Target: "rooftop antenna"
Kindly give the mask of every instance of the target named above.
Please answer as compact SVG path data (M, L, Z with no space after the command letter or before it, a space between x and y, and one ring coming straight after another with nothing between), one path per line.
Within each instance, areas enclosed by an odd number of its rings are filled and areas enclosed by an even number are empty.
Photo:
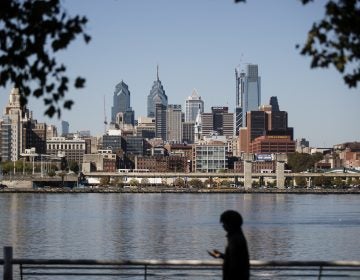
M159 65L157 63L157 81L159 81Z
M105 100L105 94L104 97L104 133L106 133L107 127L108 122L107 121L106 113Z

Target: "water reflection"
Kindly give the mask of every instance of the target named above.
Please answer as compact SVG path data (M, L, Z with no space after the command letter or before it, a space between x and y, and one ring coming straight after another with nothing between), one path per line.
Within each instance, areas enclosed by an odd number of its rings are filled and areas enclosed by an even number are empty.
M16 257L53 258L141 259L210 259L205 250L216 248L222 250L225 246L225 234L219 222L220 213L228 209L234 209L242 213L244 220L244 231L248 240L251 259L275 259L282 260L297 259L301 260L358 259L360 248L360 211L357 195L323 195L261 194L0 194L0 201L0 245L13 245Z

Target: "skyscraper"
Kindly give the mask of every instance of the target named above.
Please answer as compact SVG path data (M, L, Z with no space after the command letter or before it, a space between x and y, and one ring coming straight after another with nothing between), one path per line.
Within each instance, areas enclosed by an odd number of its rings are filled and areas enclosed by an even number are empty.
M238 133L239 128L246 126L246 113L250 111L256 111L260 105L261 95L261 79L258 74L258 65L252 64L247 64L245 71L242 71L239 73L238 69L235 69L236 83L236 120L236 132Z
M166 106L160 103L156 103L155 106L155 136L164 140L165 142L166 138Z
M185 121L188 122L195 122L198 113L200 110L200 114L204 112L204 102L198 94L196 90L194 89L191 96L188 97L185 102Z
M127 124L134 124L134 112L130 106L130 92L127 84L122 81L120 83L116 85L113 97L113 105L111 111L111 121L112 123L116 123L116 117L118 113L123 113L124 117L124 123Z
M172 104L167 106L166 115L166 128L167 126L166 133L167 133L166 140L173 143L181 143L182 141L182 116L181 105L174 105Z
M165 106L167 106L168 102L168 99L165 93L165 91L159 79L159 75L158 66L157 69L157 80L155 81L154 82L151 90L147 100L147 116L150 117L155 117L156 105L157 104L161 104Z
M69 122L63 120L61 123L62 130L62 134L60 135L64 136L67 136L69 133Z

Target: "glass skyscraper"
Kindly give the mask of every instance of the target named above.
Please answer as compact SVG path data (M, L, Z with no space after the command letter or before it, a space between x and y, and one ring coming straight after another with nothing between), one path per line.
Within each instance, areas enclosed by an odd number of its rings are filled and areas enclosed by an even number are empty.
M165 91L159 79L159 75L158 66L157 69L157 79L153 84L152 88L149 95L148 94L147 107L147 116L150 117L154 118L155 116L156 108L156 104L161 104L165 106L169 105L168 104L168 99L165 93Z
M236 81L236 126L236 133L238 133L239 129L246 126L246 113L250 111L257 111L260 105L261 99L261 79L258 74L258 65L252 64L247 64L244 72L244 70L239 73L238 69L235 69Z
M199 112L200 110L200 114L204 112L204 102L198 94L196 90L194 89L191 96L188 97L185 102L185 121L188 122L195 122L197 115Z
M128 113L132 110L130 106L130 92L127 84L122 81L120 83L116 85L113 97L113 106L111 110L111 122L114 123L116 122L116 115L119 113Z

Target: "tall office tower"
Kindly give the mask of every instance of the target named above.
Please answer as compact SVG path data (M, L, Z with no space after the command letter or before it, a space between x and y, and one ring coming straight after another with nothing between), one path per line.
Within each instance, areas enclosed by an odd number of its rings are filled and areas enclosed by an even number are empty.
M277 97L276 96L272 96L271 98L270 96L270 101L269 103L272 107L272 111L280 111Z
M182 134L183 132L182 138L182 142L185 143L190 144L194 143L195 131L195 122L183 122L182 125Z
M236 108L240 108L238 110L239 114L237 114L236 124L241 124L240 127L245 127L246 125L246 118L247 112L252 111L256 111L260 105L261 95L261 79L258 74L258 65L248 64L246 66L246 70L239 73L238 69L235 69L236 85ZM238 131L239 127L236 127L236 131Z
M177 143L181 143L182 141L182 116L181 105L174 105L172 104L167 106L166 113L166 139L168 142Z
M158 104L155 104L155 136L164 140L165 142L166 140L166 127L167 129L166 122L166 108L168 107L160 103L156 103Z
M209 136L213 134L214 132L214 121L213 114L211 113L202 113L201 116L201 134L200 138L202 138L205 136Z
M202 115L199 111L196 118L194 128L194 143L198 143L201 140L202 136Z
M13 88L10 93L8 105L5 107L3 119L1 127L1 132L2 144L1 151L2 161L10 160L14 161L18 160L23 148L23 126L22 121L25 116L26 119L24 108L21 107L19 90L17 88Z
M134 125L134 112L130 106L130 92L127 84L122 81L120 83L116 85L113 97L113 105L111 111L111 121L112 123L116 123L116 116L119 112L124 114L124 123L126 124L130 124Z
M62 132L62 136L65 136L69 134L69 122L65 121L63 121L61 122Z
M159 75L158 66L157 67L157 80L155 81L154 82L151 90L147 100L147 116L150 117L155 117L156 104L161 104L165 106L167 106L168 102L168 99L165 93L165 91L159 79Z
M191 96L188 97L185 102L185 121L188 122L195 122L198 112L203 113L204 111L204 102L198 94L196 90L194 89Z

